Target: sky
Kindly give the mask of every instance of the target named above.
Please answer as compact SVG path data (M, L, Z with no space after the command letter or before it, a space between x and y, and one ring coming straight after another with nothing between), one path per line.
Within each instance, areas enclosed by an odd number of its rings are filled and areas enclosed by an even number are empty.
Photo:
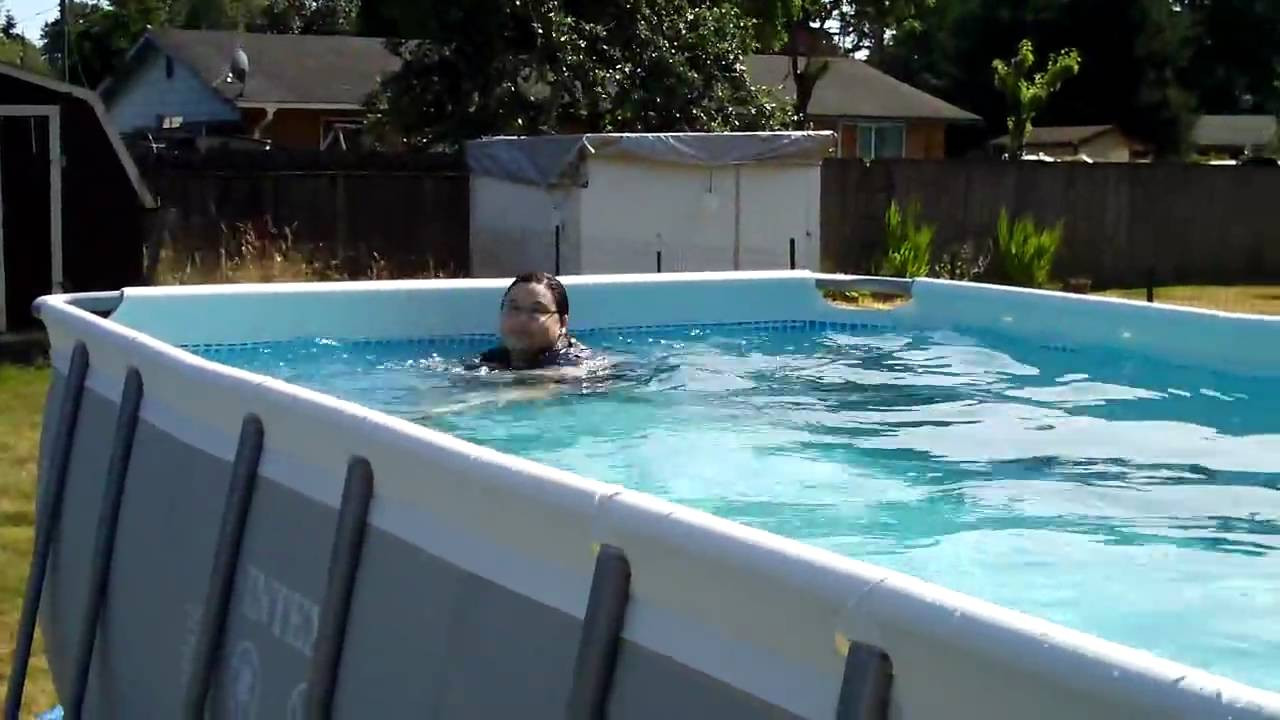
M57 17L59 5L57 0L3 0L3 7L12 13L18 22L19 31L33 42L38 43L43 24Z

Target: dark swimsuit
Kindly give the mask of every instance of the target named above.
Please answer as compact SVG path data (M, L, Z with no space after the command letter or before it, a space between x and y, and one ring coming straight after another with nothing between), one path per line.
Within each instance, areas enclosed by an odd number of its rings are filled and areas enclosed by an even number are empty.
M565 336L552 348L544 352L524 369L536 369L556 366L561 367L580 366L592 356L591 350L571 337ZM498 346L487 350L478 357L478 364L500 369L512 369L510 352L506 347Z

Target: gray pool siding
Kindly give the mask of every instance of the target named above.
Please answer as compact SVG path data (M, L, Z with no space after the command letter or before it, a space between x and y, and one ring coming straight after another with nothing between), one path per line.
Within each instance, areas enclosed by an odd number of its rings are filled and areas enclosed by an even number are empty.
M383 713L443 718L564 716L581 624L580 619L448 563L381 529L371 528L362 556L335 700L337 717L368 717ZM109 587L86 700L86 715L95 718L178 717L210 570L231 462L186 444L144 419L139 425L127 480ZM250 513L212 699L215 718L299 717L324 587L336 509L266 477L261 477ZM67 688L87 585L90 557L118 403L87 387L81 409L41 621L57 687ZM611 697L611 717L795 717L786 711L624 638ZM63 389L63 374L56 371L49 393L52 408Z
M90 348L90 385L71 468L63 530L56 536L43 616L56 681L66 690L116 411L114 400L130 365L141 371L146 390L89 697L93 717L174 717L204 598L236 433L247 411L261 416L267 431L257 500L250 514L214 700L218 717L292 717L299 711L345 466L355 454L369 459L376 477L374 498L334 707L341 717L393 714L457 717L515 713L522 717L562 716L591 579L591 548L603 543L622 549L632 574L609 708L617 717L835 715L850 641L880 648L893 660L890 718L970 720L1180 718L1280 719L1280 694L1264 692L896 573L638 493L488 450L342 401L176 351L172 343L230 343L308 336L373 339L450 335L488 328L503 280L131 289L110 321L75 308L66 298L44 298L38 305L59 368L78 340ZM1280 347L1280 320L1233 318L962 283L913 280L911 302L886 312L847 311L823 302L809 273L735 273L645 278L570 278L578 328L789 321L1004 333L1066 349L1096 345L1275 376L1268 349ZM1255 340L1243 357L1237 343L1202 342L1241 331ZM56 412L60 380L55 380L48 411Z

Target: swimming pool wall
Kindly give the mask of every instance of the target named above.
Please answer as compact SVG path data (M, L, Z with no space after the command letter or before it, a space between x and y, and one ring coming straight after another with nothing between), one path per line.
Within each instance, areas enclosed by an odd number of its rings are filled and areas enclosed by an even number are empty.
M565 277L571 300L571 326L574 330L797 320L924 329L985 330L1068 350L1093 347L1118 349L1183 364L1256 376L1280 376L1280 364L1272 360L1280 349L1280 318L1190 309L1110 298L930 279L909 281L911 301L889 310L835 308L813 289L815 279L836 277L800 271ZM113 319L171 344L252 342L324 336L348 339L398 339L492 333L505 280L436 280L329 284L257 285L127 289Z
M90 359L41 619L51 666L64 697L72 673L102 492L126 371L136 367L144 388L87 699L91 717L175 717L191 668L237 439L246 413L262 419L264 443L214 685L215 717L276 717L302 710L313 677L337 514L349 461L365 457L374 475L374 490L334 697L335 716L562 717L585 681L579 646L600 548L620 550L630 569L621 639L607 692L609 717L857 717L857 674L845 657L850 647L882 649L892 663L891 718L1280 718L1280 697L995 606L912 578L621 488L492 451L331 397L198 358L174 345L243 343L306 337L393 339L490 332L504 283L489 281L407 282L128 290L109 320L87 312L65 297L45 298L37 308L50 333L54 374L42 438L40 482L47 489L72 347L82 341ZM1276 344L1276 323L954 283L915 281L910 302L889 311L845 310L822 301L809 272L567 278L575 328L795 321L945 329L994 329L1065 347L1101 342L1153 353L1204 343L1188 355L1200 364L1264 369L1265 363L1232 359ZM1218 320L1242 335L1229 344Z

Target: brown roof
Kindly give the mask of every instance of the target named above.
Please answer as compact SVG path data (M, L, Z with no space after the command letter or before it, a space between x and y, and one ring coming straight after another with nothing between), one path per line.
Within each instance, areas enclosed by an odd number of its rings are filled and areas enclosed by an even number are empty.
M816 85L808 109L809 115L869 118L900 119L932 119L956 122L981 122L979 117L898 80L852 57L833 57L812 60L830 63L830 68ZM782 98L793 99L795 95L789 55L749 55L746 60L747 70L753 82L774 89Z
M268 34L162 28L150 30L147 37L164 52L194 69L199 76L225 97L240 102L317 104L338 107L360 105L374 88L379 77L400 68L401 60L386 49L383 39L368 37ZM233 51L242 44L250 62L243 94L239 82L225 83Z
M1089 126L1066 126L1032 127L1027 136L1025 144L1029 146L1075 146L1089 141L1109 132L1120 132L1115 125L1091 125ZM995 145L1008 145L1010 140L1007 134L991 142Z

